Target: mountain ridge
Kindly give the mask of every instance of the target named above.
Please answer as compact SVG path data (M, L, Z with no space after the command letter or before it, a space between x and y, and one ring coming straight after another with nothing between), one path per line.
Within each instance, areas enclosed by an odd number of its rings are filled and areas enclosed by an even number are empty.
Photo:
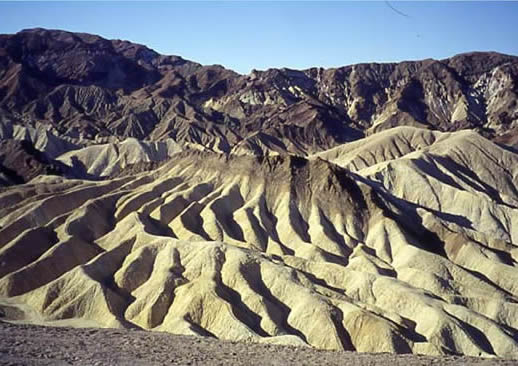
M141 45L84 34L38 29L0 37L0 313L8 322L153 330L247 342L284 344L334 350L518 358L518 155L516 151L518 57L491 53L468 53L447 59L385 64L361 64L332 69L272 69L241 75L219 66L204 66L173 56L163 56Z
M407 61L399 63L367 63L327 69L313 68L302 70L283 69L254 70L248 75L241 75L218 65L204 66L177 56L163 56L145 46L121 40L108 40L95 35L37 28L0 36L0 115L5 124L46 131L57 138L71 140L76 147L119 142L129 138L154 141L171 140L181 145L197 146L217 152L264 155L281 153L305 156L337 146L392 127L406 125L442 131L454 131L469 127L500 143L515 146L514 130L518 127L518 110L516 106L518 71L518 57L495 53L471 52L440 60ZM42 150L48 161L57 157ZM11 164L3 169L18 169ZM25 137L29 144L36 143Z
M329 147L393 125L395 119L400 124L419 125L441 130L456 130L460 128L479 128L491 137L503 134L499 129L515 124L516 114L503 115L498 106L516 93L516 57L495 53L466 53L442 60L407 61L399 63L366 63L327 69L313 68L304 70L276 69L253 71L248 75L240 75L219 65L204 66L177 56L162 56L142 45L116 40L109 41L98 36L38 28L0 37L0 46L4 69L0 93L0 108L20 116L52 124L57 127L83 133L90 138L103 135L157 140L166 136L189 142L214 141L221 133L229 143L219 147L227 152L237 139L246 139L250 133L264 132L277 138L286 139L278 128L285 128L311 149L319 148L308 140L307 134L315 134L314 126L324 130L319 143ZM484 84L493 82L495 90L504 95L492 104ZM507 83L502 86L485 73L501 72ZM302 125L294 120L293 114L285 114L291 106L306 123ZM199 136L187 124L211 131ZM443 89L433 78L442 78ZM318 111L319 105L326 110L325 116ZM425 96L422 90L434 92ZM78 119L85 119L80 125Z

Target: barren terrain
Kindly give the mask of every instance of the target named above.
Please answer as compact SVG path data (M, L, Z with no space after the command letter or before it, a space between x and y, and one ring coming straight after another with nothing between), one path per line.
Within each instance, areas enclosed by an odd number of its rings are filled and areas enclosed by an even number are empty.
M269 365L273 366L292 365L351 365L358 366L391 365L400 366L451 365L515 365L517 361L450 356L440 358L418 355L371 354L351 352L318 350L307 347L296 347L222 341L211 338L173 335L160 332L146 332L134 330L56 328L25 325L12 325L0 322L0 365L5 366L25 365L23 366L108 365L126 366L133 365L229 365Z
M356 65L335 69L269 70L242 76L218 66L204 66L173 56L162 56L144 46L83 34L36 29L0 37L0 312L4 321L37 325L106 328L119 330L82 330L3 325L2 332L24 332L25 342L37 349L48 336L57 343L48 350L52 355L70 337L117 337L158 347L163 342L186 342L175 351L181 361L198 354L209 354L216 363L224 354L196 351L197 347L236 349L236 355L251 350L272 350L272 363L307 353L308 359L349 357L356 362L377 362L378 357L306 349L443 356L457 355L505 359L518 358L518 160L513 132L518 126L516 97L517 57L490 53L472 53L437 61ZM106 347L121 347L114 364L148 353L106 341ZM415 357L412 362L446 362L458 359ZM79 353L78 357L100 357L111 353L101 348L98 353ZM235 345L190 337L200 336L241 343ZM238 358L236 362L250 362L264 353ZM379 360L394 359L385 354Z

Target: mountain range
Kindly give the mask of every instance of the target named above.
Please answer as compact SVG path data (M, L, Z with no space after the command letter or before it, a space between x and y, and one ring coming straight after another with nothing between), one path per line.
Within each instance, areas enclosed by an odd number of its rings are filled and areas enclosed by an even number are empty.
M0 38L0 312L7 321L54 325L135 328L214 337L231 340L313 346L322 349L518 358L518 57L477 51L444 59L381 64L360 64L330 69L272 69L241 75L218 65L204 66L177 56L164 56L142 45L86 34L33 28Z

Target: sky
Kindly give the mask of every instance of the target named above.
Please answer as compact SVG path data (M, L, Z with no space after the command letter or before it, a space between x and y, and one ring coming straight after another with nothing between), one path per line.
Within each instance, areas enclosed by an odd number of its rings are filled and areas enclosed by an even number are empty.
M334 67L363 62L393 62L431 58L439 59L470 51L493 51L518 55L518 2L504 1L477 2L401 1L240 1L197 1L121 2L117 1L95 2L70 1L66 2L0 2L0 33L15 33L23 29L38 27L93 33L109 39L124 39L144 44L162 54L175 55L204 64L219 64L241 73L248 73L253 69L263 70L274 66L301 69L312 67Z

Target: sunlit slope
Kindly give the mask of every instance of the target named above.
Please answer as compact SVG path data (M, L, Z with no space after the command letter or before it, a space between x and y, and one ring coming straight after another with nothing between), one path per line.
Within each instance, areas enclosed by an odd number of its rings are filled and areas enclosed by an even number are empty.
M196 151L182 151L157 170L105 181L93 182L42 176L27 184L4 189L0 195L0 293L5 304L17 304L25 312L23 321L145 328L184 334L212 335L224 339L311 345L319 348L382 352L518 356L518 273L516 269L516 155L470 132L443 134L408 128L386 131L350 145L309 159L283 156L261 157L222 155Z
M518 232L514 225L517 221L516 210L518 203L518 154L502 148L471 131L462 131L454 133L442 133L407 127L392 129L357 142L339 147L319 155L322 158L351 170L363 177L373 186L405 201L444 217L450 216L450 221L457 224L474 236L484 235L488 237L485 241L503 240L512 243L516 243Z

